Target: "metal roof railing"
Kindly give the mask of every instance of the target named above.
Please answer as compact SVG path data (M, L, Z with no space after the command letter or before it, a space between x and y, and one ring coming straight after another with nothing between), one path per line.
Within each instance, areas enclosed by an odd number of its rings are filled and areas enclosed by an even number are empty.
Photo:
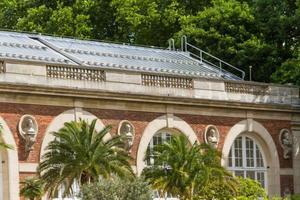
M182 35L181 40L181 51L186 52L188 52L190 56L198 60L202 63L205 63L212 66L217 68L219 71L220 76L233 77L244 80L245 76L245 72L242 70L226 62L195 46L187 42L187 37Z

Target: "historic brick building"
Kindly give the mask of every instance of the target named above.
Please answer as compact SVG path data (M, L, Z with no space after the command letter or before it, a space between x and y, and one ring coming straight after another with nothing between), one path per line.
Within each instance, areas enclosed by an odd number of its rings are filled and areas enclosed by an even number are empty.
M222 164L237 175L256 179L265 187L270 195L276 195L290 193L300 193L300 159L299 150L300 128L300 114L299 91L297 87L286 85L277 85L243 81L243 73L220 60L215 59L203 52L188 51L191 46L183 40L182 51L175 51L171 42L170 49L166 50L70 39L8 32L0 32L0 122L3 127L2 141L14 146L15 150L1 150L0 183L0 199L18 200L19 181L34 173L46 146L53 138L50 133L62 127L64 122L81 119L87 120L98 119L98 130L109 124L114 126L110 134L123 134L123 126L127 126L132 140L128 143L133 160L132 166L138 175L146 164L144 160L146 149L165 140L172 134L185 134L191 142L197 141L210 143L220 150L223 156ZM241 73L241 78L232 72Z

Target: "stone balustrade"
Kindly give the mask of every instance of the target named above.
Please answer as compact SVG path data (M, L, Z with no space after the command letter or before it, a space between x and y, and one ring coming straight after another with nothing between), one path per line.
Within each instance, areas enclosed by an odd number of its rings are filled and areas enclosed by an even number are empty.
M0 73L4 73L5 71L4 62L2 61L0 61Z
M168 76L156 75L146 74L142 74L142 85L147 86L163 87L176 88L192 89L193 87L193 79L191 78L172 77Z
M100 82L105 81L105 75L103 70L91 69L87 69L72 67L56 66L52 66L48 65L46 70L48 79L49 78L64 79L78 80L91 81Z
M268 85L264 85L252 83L243 83L237 82L239 83L229 82L225 82L225 91L231 93L249 94L258 95L268 95L270 92L269 87Z

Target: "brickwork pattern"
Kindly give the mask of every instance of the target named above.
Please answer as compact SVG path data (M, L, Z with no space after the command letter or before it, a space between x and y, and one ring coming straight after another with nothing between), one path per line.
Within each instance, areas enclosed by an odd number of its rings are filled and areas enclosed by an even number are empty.
M67 110L72 109L71 107L66 107L20 104L0 103L0 116L5 120L13 134L16 143L18 147L19 162L37 163L39 162L41 147L47 128L55 117ZM104 125L112 125L111 135L117 134L118 126L122 120L127 120L131 122L135 128L135 136L131 154L133 158L132 165L135 165L135 161L141 138L144 131L149 122L165 114L165 113L144 112L98 109L83 109L96 116L102 121ZM203 137L206 126L211 125L215 125L218 129L220 133L220 140L218 148L221 151L223 147L224 141L231 127L240 121L245 120L242 118L209 116L182 114L175 115L189 124L197 135L199 141L201 142L205 141ZM28 114L35 117L39 126L39 131L33 148L28 157L24 157L24 142L18 132L18 125L21 115ZM271 135L277 148L280 160L280 168L292 168L293 164L291 159L287 160L283 158L282 149L279 143L279 131L284 128L290 129L290 122L282 120L269 120L255 119L265 127ZM287 187L293 189L293 175L283 175L280 177L281 181L282 193ZM21 179L29 175L26 173L20 173Z
M291 123L290 121L278 120L268 120L256 119L256 121L257 121L263 124L263 125L268 131L271 135L276 146L278 155L279 157L280 164L280 168L293 168L293 160L291 159L284 159L283 156L283 150L280 144L279 138L280 130L285 128L290 130L291 128Z
M287 193L292 194L294 194L293 181L294 183L293 175L280 175L280 179L281 191L281 196L285 196Z
M41 147L45 132L48 126L55 117L64 111L71 108L61 107L47 106L19 104L20 105L5 103L0 103L0 116L5 120L13 134L16 144L18 147L18 153L19 161L22 162L36 163L39 162L40 152ZM28 114L34 116L37 121L39 128L35 144L33 145L33 149L29 154L27 158L24 155L25 148L23 139L18 132L18 124L20 119L24 114Z

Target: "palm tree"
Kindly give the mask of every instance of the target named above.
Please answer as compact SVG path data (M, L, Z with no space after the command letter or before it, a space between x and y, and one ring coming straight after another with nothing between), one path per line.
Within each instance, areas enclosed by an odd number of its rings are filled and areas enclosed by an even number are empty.
M0 141L0 150L3 149L13 149L13 146L10 145ZM0 124L0 136L1 138L3 128L2 124Z
M46 149L46 153L42 156L42 161L39 165L38 170L41 176L41 179L45 181L45 187L50 196L62 186L64 189L64 195L69 195L73 193L72 185L76 183L81 187L84 183L97 182L100 176L102 178L110 178L112 174L122 177L134 176L129 162L130 158L129 153L122 148L124 139L120 136L115 136L107 140L104 139L111 128L111 126L106 126L102 131L97 132L95 128L96 123L96 119L90 124L85 121L81 120L77 122L74 121L65 123L63 128L56 132L51 133L56 137L54 141L50 142Z
M228 182L229 185L232 185L232 190L234 190L234 184L231 177L231 174L226 171L220 164L220 156L218 152L209 146L196 144L191 145L184 135L179 135L177 136L172 136L171 140L161 145L155 146L151 154L155 159L154 164L144 169L143 174L153 187L155 189L164 193L168 193L178 197L184 200L192 200L197 195L201 195L201 192L206 190L204 189L209 186L212 181L221 181Z
M41 199L44 193L43 182L39 179L35 177L29 177L19 183L23 186L22 187L20 191L20 195L24 197L29 199L30 200Z

